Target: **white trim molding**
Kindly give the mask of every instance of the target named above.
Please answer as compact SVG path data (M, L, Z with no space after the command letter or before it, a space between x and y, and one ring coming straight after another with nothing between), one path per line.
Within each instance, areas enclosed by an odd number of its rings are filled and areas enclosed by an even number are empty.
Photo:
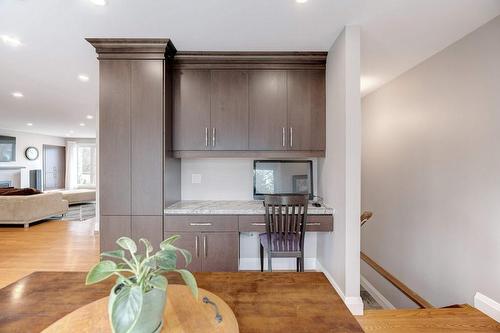
M477 292L474 297L474 307L495 320L500 323L500 303L499 303L492 299L478 292Z
M329 281L348 308L353 315L363 315L364 307L363 301L362 301L361 297L346 297L344 293L333 278L328 271L324 268L319 260L317 260L316 263L317 270L323 273Z
M379 304L385 309L396 309L394 305L386 298L362 275L360 277L361 285L375 300L378 304Z

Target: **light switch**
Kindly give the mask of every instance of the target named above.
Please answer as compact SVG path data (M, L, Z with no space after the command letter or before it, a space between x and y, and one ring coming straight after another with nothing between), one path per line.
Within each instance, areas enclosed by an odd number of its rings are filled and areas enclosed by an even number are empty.
M200 174L192 174L192 184L201 184L202 180L202 175Z

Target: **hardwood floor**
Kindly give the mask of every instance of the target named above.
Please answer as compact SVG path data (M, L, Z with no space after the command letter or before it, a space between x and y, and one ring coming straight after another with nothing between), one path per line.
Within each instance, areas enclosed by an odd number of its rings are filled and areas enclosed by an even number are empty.
M0 289L35 271L88 271L99 259L99 235L94 233L94 221L71 222L56 220L58 221L49 221L33 225L26 229L21 227L0 227Z
M500 324L474 308L466 305L462 308L422 309L414 309L408 310L404 309L394 310L367 310L363 316L356 316L356 318L366 333L419 333L442 332L500 332Z

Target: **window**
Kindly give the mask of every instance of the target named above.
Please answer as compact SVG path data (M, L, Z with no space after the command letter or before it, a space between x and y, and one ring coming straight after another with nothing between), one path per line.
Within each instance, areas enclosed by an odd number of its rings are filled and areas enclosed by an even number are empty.
M96 186L96 144L79 143L77 147L77 182L78 186Z

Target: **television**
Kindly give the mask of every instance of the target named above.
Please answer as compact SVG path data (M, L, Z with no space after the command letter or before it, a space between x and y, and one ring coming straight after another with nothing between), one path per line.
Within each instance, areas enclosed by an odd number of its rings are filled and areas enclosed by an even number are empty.
M0 162L8 162L15 161L16 159L16 138L14 137L4 136L0 136Z
M310 200L313 200L313 172L312 161L308 160L254 160L253 181L253 193L254 199L259 200L263 199L265 194L308 194Z

